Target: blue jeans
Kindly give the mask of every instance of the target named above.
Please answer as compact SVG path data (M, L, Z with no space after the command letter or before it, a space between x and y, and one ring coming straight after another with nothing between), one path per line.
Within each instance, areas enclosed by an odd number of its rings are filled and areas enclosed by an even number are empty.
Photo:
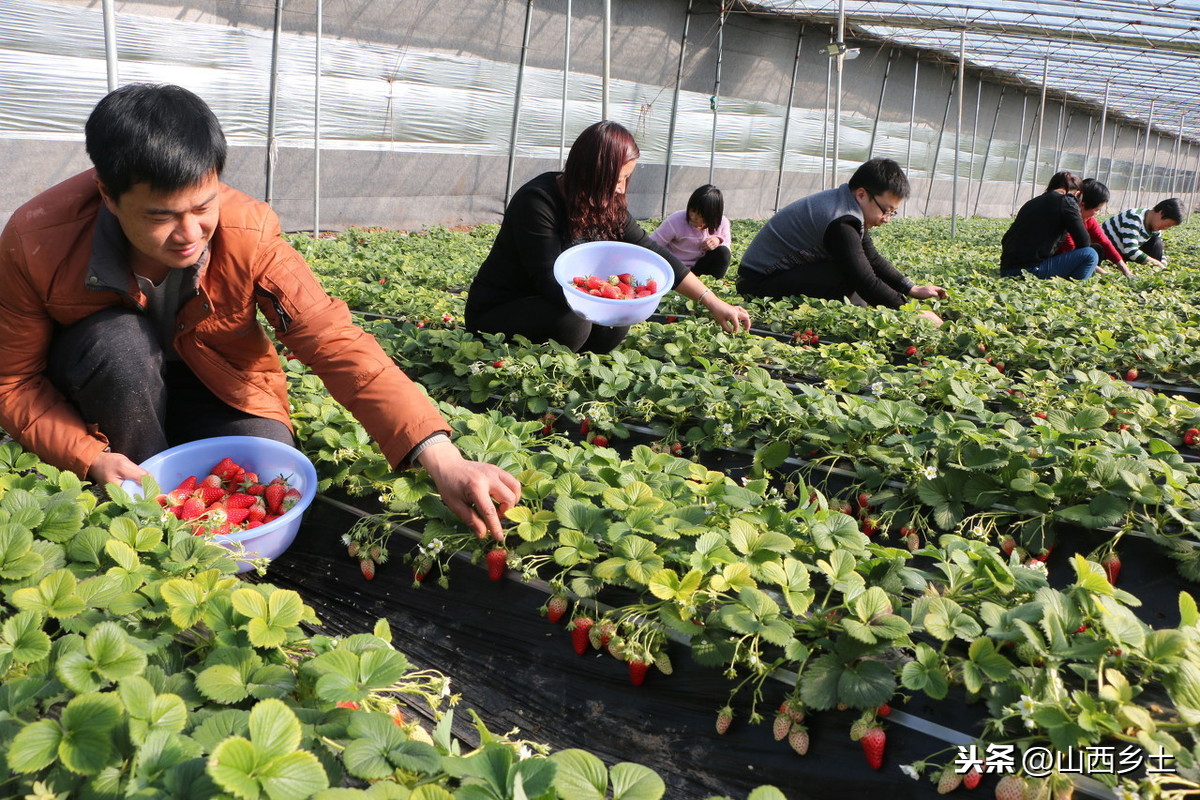
M1062 277L1080 280L1088 279L1093 275L1099 262L1099 256L1095 249L1088 247L1082 247L1068 252L1050 257L1034 267L1024 270L1039 278L1045 279L1056 277ZM1006 270L1001 274L1009 276L1021 274L1019 270Z

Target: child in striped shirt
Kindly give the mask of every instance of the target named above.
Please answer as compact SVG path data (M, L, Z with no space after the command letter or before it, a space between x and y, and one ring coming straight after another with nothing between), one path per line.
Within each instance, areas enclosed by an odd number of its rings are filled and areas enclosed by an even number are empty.
M1151 209L1128 209L1117 214L1105 221L1102 226L1105 234L1125 257L1125 261L1164 267L1166 263L1161 232L1182 222L1182 207L1178 198L1171 198L1160 202Z

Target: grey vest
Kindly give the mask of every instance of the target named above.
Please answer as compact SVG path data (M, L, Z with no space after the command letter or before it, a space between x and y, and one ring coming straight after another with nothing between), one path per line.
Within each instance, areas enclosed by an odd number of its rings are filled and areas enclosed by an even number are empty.
M752 240L740 262L740 271L766 275L804 264L831 260L831 256L825 249L823 241L828 225L836 219L848 216L858 219L860 232L864 222L862 211L846 183L837 188L823 191L793 202L776 213Z

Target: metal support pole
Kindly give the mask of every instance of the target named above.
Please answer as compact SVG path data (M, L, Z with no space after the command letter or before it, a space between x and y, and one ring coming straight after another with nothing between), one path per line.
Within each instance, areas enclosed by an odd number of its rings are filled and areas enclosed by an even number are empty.
M103 0L102 7L107 79L107 88L110 93L117 88L119 81L117 43L115 22L116 14L114 6L114 0Z
M688 0L682 33L675 85L672 98L671 115L668 126L668 135L664 169L664 179L660 217L667 217L667 204L670 190L671 170L681 86L692 8L692 0Z
M566 143L566 125L569 89L571 44L572 10L572 0L566 0L564 51L564 61L562 85L562 96L560 126L559 170L565 165Z
M976 200L973 214L978 217L978 212L980 199L983 193L983 186L986 179L986 171L1002 105L1007 86L1002 84L1000 88L1000 93L989 135L980 174L979 185L976 191Z
M1141 149L1141 156L1135 198L1135 204L1140 206L1143 187L1145 176L1147 150L1149 149L1149 143L1151 131L1153 123L1156 98L1152 98L1146 123L1144 137L1144 143Z
M1109 185L1112 192L1112 181L1115 170L1116 161L1118 150L1118 146L1121 130L1121 126L1118 124L1114 126L1114 132L1113 141L1110 150L1110 155L1105 183Z
M508 166L505 191L505 203L506 207L511 196L514 179L516 150L524 76L527 60L531 28L533 0L527 0L524 30L513 102L513 111L510 135L510 144L508 158Z
M604 0L603 7L602 84L602 102L601 117L605 120L609 119L610 76L611 68L611 53L612 13L611 0Z
M842 110L843 79L845 48L844 34L845 30L845 0L839 0L837 36L838 51L836 55L836 82L835 105L833 124L833 152L831 166L831 187L838 187L838 174L840 158L840 125Z
M272 43L267 132L267 151L266 155L264 200L269 205L273 200L274 171L278 156L278 146L276 136L276 123L278 98L279 50L282 22L282 0L275 0L274 29Z
M822 189L829 188L827 182L831 171L828 164L829 154L829 137L830 107L832 96L832 84L833 58L827 58L827 75L823 126L822 131L822 159L823 163L822 174Z
M314 176L313 199L313 237L318 239L320 232L320 149L321 127L321 85L323 17L323 0L317 0L316 5L314 90Z
M777 212L780 207L780 203L782 184L785 168L791 112L794 99L796 82L805 29L801 25L798 36L796 52L789 89L788 100L786 104L781 144L779 167L773 212Z
M1108 79L1106 84L1101 116L1097 146L1097 157L1096 174L1099 175L1103 168L1103 149L1105 132L1111 85L1111 79ZM1109 168L1111 172L1111 158Z
M886 90L892 64L895 57L895 49L889 49L889 55L886 63L875 115L872 127L870 140L868 150L868 160L873 159L874 148L877 136L878 126L885 98Z
M1017 139L1018 162L1014 180L1014 187L1012 204L1010 208L1010 213L1015 213L1023 174L1029 151L1029 142L1032 138L1032 127L1022 153L1022 141ZM1019 129L1024 135L1026 125L1027 109L1029 96L1022 91L1022 102L1021 121Z
M953 83L948 93L942 121L939 130L937 141L930 168L930 176L924 213L925 217L929 215L929 207L936 176L937 165L940 157L940 152L952 102L955 94L956 87Z
M726 7L723 0L720 7L716 68L713 93L710 99L710 105L713 117L710 145L710 161L708 179L709 185L714 182L716 145L719 114L718 109L720 93L721 72L723 56L723 36L726 17Z
M1094 138L1095 128L1094 124L1095 120L1089 113L1087 116L1088 124L1088 128L1086 136L1086 142L1083 163L1081 169L1081 175L1087 176L1090 163L1092 146Z
M961 155L962 151L962 128L965 78L965 28L960 31L960 49L957 80L957 99L954 161L951 206L950 237L955 239L957 232L958 194Z
M963 205L964 209L970 206L971 191L974 178L979 119L982 94L983 82L981 78L977 83L977 93L971 135L971 144L969 166L966 183L966 191Z
M1069 139L1069 132L1074 114L1069 109L1065 100L1064 100L1062 113L1059 120L1059 134L1056 151L1056 155L1055 172L1061 171L1065 168L1063 152Z
M1191 201L1189 204L1189 209L1195 208L1196 202L1196 196L1200 189L1200 147L1196 147L1195 160L1192 172ZM1191 143L1189 143L1189 151L1191 148Z
M1155 144L1152 158L1150 159L1149 168L1150 175L1146 190L1153 195L1157 191L1155 187L1158 182L1156 177L1160 172L1160 167L1158 159L1162 140L1161 134L1155 134L1154 138ZM1139 192L1139 206L1141 198Z
M1182 134L1184 122L1184 115L1181 113L1180 117L1179 128L1172 158L1172 162L1170 188L1170 195L1174 197L1176 189L1176 182L1179 169L1179 160L1182 148Z
M1033 168L1031 184L1031 197L1036 196L1039 185L1038 176L1038 169L1041 159L1044 123L1044 115L1047 90L1048 68L1048 56L1044 56L1044 66L1038 114L1037 145L1033 162Z
M905 167L906 172L911 171L912 167L912 146L914 134L915 118L919 72L919 59L914 58L914 66L913 89L910 112L910 120L908 133L906 158Z

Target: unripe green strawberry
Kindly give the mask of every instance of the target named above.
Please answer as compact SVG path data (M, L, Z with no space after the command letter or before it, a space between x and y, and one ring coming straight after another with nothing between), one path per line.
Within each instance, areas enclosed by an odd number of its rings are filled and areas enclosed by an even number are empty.
M673 664L668 654L664 651L657 651L653 657L653 662L656 668L664 675L671 675L673 672Z
M367 580L372 580L375 576L375 563L369 559L360 560L360 568L363 575Z
M727 732L732 722L733 716L733 711L729 706L725 706L718 711L715 726L717 733L722 735Z
M792 729L788 735L788 742L791 747L797 754L802 756L807 754L809 748L810 742L809 734L804 726L797 724Z
M1006 775L998 781L995 790L995 796L996 800L1026 800L1026 791L1024 781L1019 777L1015 775Z
M941 772L937 785L937 792L942 795L950 793L959 787L963 781L963 776L956 771L953 765L948 765Z
M874 727L873 723L867 719L863 718L859 718L852 723L849 733L851 741L860 741L867 732Z
M792 721L798 723L803 722L805 715L802 703L798 700L784 700L780 705L778 709L778 713L787 715Z
M792 719L785 714L777 714L774 720L773 727L773 736L776 741L781 741L787 737L791 730L793 723Z
M361 549L361 545L355 541L351 541L347 546L347 550L350 557L357 557Z

